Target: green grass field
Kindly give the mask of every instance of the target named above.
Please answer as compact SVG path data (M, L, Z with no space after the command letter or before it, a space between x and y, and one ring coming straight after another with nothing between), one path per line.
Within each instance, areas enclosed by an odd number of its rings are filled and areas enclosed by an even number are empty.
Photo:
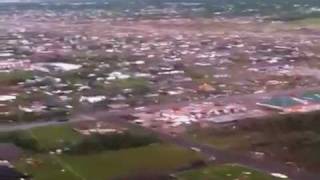
M243 146L244 148L248 146L248 139L246 135L240 134L236 136L224 136L220 137L216 136L204 135L199 133L198 136L192 138L195 140L203 143L212 145L217 148L222 149L232 149L236 148L237 149L241 149Z
M49 150L53 151L58 148L62 148L73 143L78 143L85 137L77 133L68 125L61 125L57 126L52 126L35 128L19 132L19 136L28 137L26 138L35 140L42 151L33 151L26 153L24 157L15 163L17 169L22 172L32 175L34 180L104 180L116 177L121 177L145 173L163 173L174 170L180 167L188 165L193 162L201 159L200 155L189 150L183 149L171 144L161 143L152 144L135 148L128 148L115 151L107 150L103 150L99 152L79 154L63 153L59 155L55 154L50 154Z
M190 163L201 158L199 155L191 151L179 148L173 145L165 144L156 144L138 148L127 149L116 151L106 151L101 153L86 155L50 155L46 154L36 155L33 158L35 163L31 165L22 160L16 164L17 168L22 172L26 172L33 175L35 180L94 180L103 180L115 177L132 175L140 173L155 172L166 172Z
M207 167L197 170L192 170L181 173L176 176L178 176L178 180L236 180L234 179L243 180L275 180L276 178L266 174L237 165L231 164L225 164L227 165L211 166Z
M51 126L35 128L30 129L26 130L17 131L6 133L4 132L0 133L0 143L12 143L16 145L25 150L29 150L33 152L46 152L60 148L73 145L80 142L83 138L83 136L74 131L71 126L67 125L59 125L55 126Z
M253 121L249 123L238 124L236 128L229 126L219 128L201 128L197 127L191 128L185 136L192 138L196 141L210 145L219 148L239 152L250 152L255 151L264 153L266 158L272 157L272 159L285 162L291 162L310 171L319 172L320 156L319 152L320 148L320 129L319 112L312 112L314 113L302 114L293 114L280 116L268 117L259 121Z
M34 137L38 142L41 148L48 149L58 148L66 144L73 144L79 142L81 139L81 135L73 130L69 125L61 125L57 126L50 126L46 127L34 128L28 131L32 137Z

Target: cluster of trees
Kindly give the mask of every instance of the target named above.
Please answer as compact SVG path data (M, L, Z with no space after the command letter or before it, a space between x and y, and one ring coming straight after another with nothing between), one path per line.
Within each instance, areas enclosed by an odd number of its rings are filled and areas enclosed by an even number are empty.
M127 132L125 133L109 134L105 135L99 134L89 135L91 136L86 137L76 144L71 147L69 153L74 154L86 154L107 150L116 150L130 148L145 146L153 143L160 142L158 141L160 140L153 136L149 135L138 135Z
M68 143L64 144L60 144L62 149L66 147L70 149L67 153L72 154L85 154L94 153L107 150L117 150L144 146L159 142L161 141L157 137L150 135L139 135L126 132L127 133L105 134L106 135L99 134L95 134L88 136L84 137L83 139L76 143L72 144ZM5 143L12 143L21 148L28 151L35 152L45 152L51 149L46 149L40 145L38 141L31 134L26 131L16 131L18 132L2 133L0 135L0 142Z
M32 152L37 152L41 151L40 145L39 144L35 138L31 136L32 135L28 133L23 131L18 132L4 133L0 134L0 142L11 143L12 143L21 148L25 150L34 151Z
M240 128L243 130L258 131L266 132L267 131L275 132L276 130L281 132L300 131L307 130L311 131L318 132L320 133L320 122L319 120L320 116L320 112L316 110L316 112L305 113L301 114L299 113L293 114L279 115L275 115L271 117L265 117L264 119L258 120L250 120L246 123L240 124Z
M291 114L279 116L276 116L262 120L257 121L253 121L245 125L240 125L239 130L243 132L251 132L259 134L250 140L250 145L252 149L260 149L264 150L268 153L272 154L279 158L283 160L295 162L308 168L313 169L319 170L320 158L319 154L320 146L320 112L311 112L313 113L301 114Z

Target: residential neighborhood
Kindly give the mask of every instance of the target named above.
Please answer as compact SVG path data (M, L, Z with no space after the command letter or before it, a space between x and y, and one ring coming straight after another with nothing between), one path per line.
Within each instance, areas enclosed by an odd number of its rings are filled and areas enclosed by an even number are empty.
M232 180L239 179L278 179L307 180L320 179L319 171L320 163L317 153L320 147L318 123L320 108L320 55L319 12L320 4L312 0L300 1L229 1L222 2L217 0L183 1L134 0L129 2L108 0L62 1L32 1L0 2L0 180L23 179L45 180L156 179L198 180L207 179Z

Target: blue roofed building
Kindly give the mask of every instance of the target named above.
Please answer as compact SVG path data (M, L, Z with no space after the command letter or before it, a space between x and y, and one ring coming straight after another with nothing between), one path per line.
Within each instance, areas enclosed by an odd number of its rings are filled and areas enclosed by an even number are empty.
M257 103L257 105L271 109L280 111L285 113L298 112L307 112L311 111L320 110L320 93L318 98L315 94L305 94L300 97L282 96L273 97L265 101Z

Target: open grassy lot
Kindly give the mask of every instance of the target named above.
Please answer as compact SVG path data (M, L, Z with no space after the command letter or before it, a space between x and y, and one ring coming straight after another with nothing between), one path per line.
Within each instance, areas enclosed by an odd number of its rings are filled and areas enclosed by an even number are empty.
M248 145L248 141L249 135L245 133L240 133L236 135L230 134L220 134L216 133L213 131L208 129L204 129L204 131L198 131L198 130L191 132L190 133L193 139L197 141L202 143L214 145L216 148L223 149L237 149L246 148Z
M41 148L48 149L58 148L64 145L69 144L74 144L80 141L82 137L79 133L75 132L69 125L61 125L57 126L52 126L36 128L31 129L29 132L37 141L39 144Z
M120 134L108 135L98 135L84 136L75 132L70 125L60 125L56 126L41 127L23 131L15 132L11 134L1 134L0 142L7 140L15 140L13 142L24 150L28 150L21 159L14 163L19 171L28 173L36 180L102 180L117 177L125 177L138 174L151 173L166 173L182 167L190 166L194 162L203 158L200 155L192 151L180 148L174 145L160 142L156 137L152 137L144 133L137 134L133 132ZM67 146L69 150L59 152L55 149L64 149ZM82 153L81 149L86 149Z
M226 165L211 166L196 170L192 170L188 171L178 174L178 180L203 180L207 179L214 180L233 180L237 179L254 180L275 180L276 178L266 174L237 165L231 164L224 164Z
M23 149L27 150L36 151L47 151L53 149L61 148L67 146L78 143L82 138L82 136L74 131L69 125L60 125L56 126L52 126L35 128L27 130L18 131L6 133L0 133L0 142L10 142L15 144Z
M311 170L318 171L320 166L320 158L319 154L320 146L320 120L319 122L320 112L313 112L315 113L303 114L294 114L272 117L265 119L255 120L251 120L248 122L243 122L235 126L231 126L216 128L203 128L195 127L189 130L188 136L193 138L194 140L209 144L222 149L247 152L263 152L266 157L287 162L292 162L297 165Z
M80 179L74 173L71 169L67 170L64 170L65 167L63 165L59 157L47 154L40 154L32 156L32 162L27 163L27 159L22 159L18 162L16 164L16 169L17 169L22 172L26 173L32 176L34 179L39 180L53 180L57 179L62 180L76 180Z
M54 151L57 149L61 149L71 154L86 154L95 153L108 150L117 150L136 147L145 146L151 144L160 142L160 140L154 135L144 132L140 128L140 132L136 129L131 130L127 130L122 133L115 133L99 134L83 135L77 132L73 129L71 125L57 125L53 126L49 126L36 128L6 133L0 133L0 142L8 143L12 143L16 145L25 150L28 150L33 153L41 153L45 152Z
M71 180L75 179L96 180L109 179L113 177L116 177L132 175L140 173L155 172L166 172L188 164L196 160L200 159L199 155L193 152L179 148L173 145L165 144L156 144L137 148L125 149L117 151L108 151L86 155L55 155L41 154L33 156L33 163L28 164L24 159L17 163L17 168L23 172L27 172L33 175L35 180Z

